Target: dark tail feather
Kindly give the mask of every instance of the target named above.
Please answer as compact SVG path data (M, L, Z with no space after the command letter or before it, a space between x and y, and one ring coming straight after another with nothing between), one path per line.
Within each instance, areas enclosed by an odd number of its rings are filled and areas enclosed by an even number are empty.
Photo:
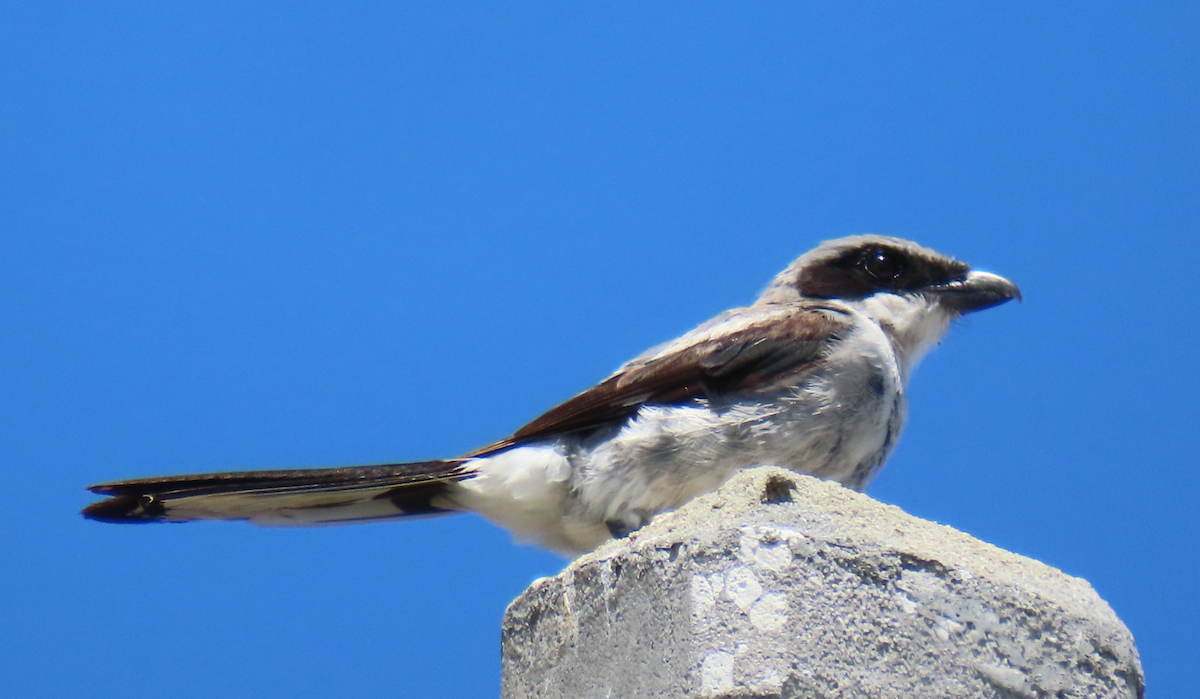
M87 506L81 514L90 519L114 523L179 522L198 520L246 520L268 526L316 525L388 519L453 511L443 495L452 484L472 475L461 460L451 460L343 468L211 473L112 482L91 486L89 491L110 497Z

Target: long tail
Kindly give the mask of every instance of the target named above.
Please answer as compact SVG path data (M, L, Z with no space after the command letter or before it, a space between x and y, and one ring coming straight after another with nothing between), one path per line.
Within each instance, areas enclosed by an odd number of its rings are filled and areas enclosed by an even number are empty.
M263 526L297 526L359 522L452 512L442 495L457 482L473 475L463 459L343 468L211 473L120 481L90 486L89 491L110 497L87 506L81 513L89 519L115 523L182 522L197 520L246 520Z

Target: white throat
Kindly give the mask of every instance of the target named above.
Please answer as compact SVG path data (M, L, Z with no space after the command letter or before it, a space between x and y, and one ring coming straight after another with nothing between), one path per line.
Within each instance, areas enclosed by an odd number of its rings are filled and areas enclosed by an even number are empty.
M844 303L866 315L882 328L893 346L903 381L907 382L913 371L930 349L941 341L955 315L939 304L921 295L900 295L889 293L878 293L863 299Z

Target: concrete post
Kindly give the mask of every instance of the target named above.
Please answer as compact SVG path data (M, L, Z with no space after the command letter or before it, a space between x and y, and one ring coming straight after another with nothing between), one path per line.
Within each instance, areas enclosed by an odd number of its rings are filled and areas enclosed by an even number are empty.
M1130 633L1085 581L984 543L948 527L922 520L836 485L773 467L745 471L720 489L654 521L650 526L577 559L556 577L538 580L509 607L504 619L502 696L506 699L555 699L692 697L903 698L993 697L998 699L1144 697L1144 680Z

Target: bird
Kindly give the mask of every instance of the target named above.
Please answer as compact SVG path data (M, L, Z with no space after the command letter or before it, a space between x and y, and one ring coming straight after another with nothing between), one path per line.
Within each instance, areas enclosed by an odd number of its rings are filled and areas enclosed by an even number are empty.
M342 524L474 511L512 533L516 539L573 557L637 530L657 516L716 488L742 468L770 464L863 490L893 450L906 419L906 388L914 368L959 317L1022 298L1016 284L904 239L872 234L849 236L821 243L778 273L751 305L727 310L676 339L650 349L619 367L611 376L539 416L504 439L451 459L352 467L221 472L116 481L90 486L90 491L107 497L84 508L84 517L105 522L128 523L240 520L267 526Z

